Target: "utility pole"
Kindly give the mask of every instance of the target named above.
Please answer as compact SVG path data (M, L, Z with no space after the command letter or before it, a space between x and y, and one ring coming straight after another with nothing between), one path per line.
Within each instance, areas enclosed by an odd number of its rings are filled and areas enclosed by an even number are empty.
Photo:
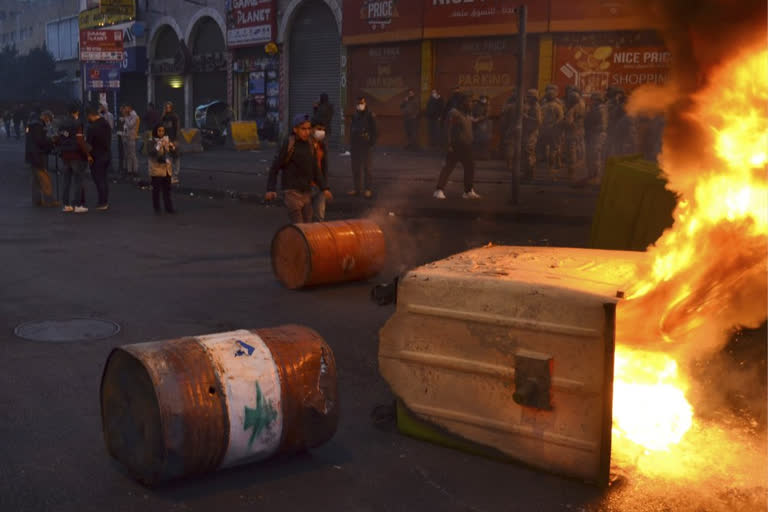
M515 124L515 134L513 142L515 150L515 156L512 165L512 204L517 205L519 201L520 178L521 172L522 150L523 111L524 99L524 75L526 48L526 33L527 11L526 5L520 5L516 10L518 17L518 37L519 41L518 45L517 74L517 92L516 105L517 109L514 122Z

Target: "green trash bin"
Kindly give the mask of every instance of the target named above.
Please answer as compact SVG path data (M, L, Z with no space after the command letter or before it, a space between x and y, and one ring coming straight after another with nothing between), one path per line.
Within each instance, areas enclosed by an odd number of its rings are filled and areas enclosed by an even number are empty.
M653 244L674 221L672 215L678 200L676 195L665 188L667 183L659 167L652 162L644 160L641 155L627 155L608 159L591 231L591 247L598 249L644 251L648 246Z

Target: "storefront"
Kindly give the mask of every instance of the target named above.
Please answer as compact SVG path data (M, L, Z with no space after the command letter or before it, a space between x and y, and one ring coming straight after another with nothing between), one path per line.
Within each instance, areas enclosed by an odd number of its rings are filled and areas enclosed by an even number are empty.
M153 88L153 99L158 109L162 109L165 102L170 101L174 104L177 115L179 115L182 126L186 126L184 86L186 77L191 60L191 55L186 45L180 41L172 27L167 25L160 28L154 46L154 54L150 63L151 77Z
M223 33L215 20L209 17L203 17L197 23L191 35L192 58L190 68L192 75L192 100L191 111L194 112L197 107L216 101L227 102L227 75L228 57Z
M262 140L276 140L279 135L280 89L280 58L277 54L277 47L273 42L276 36L276 9L274 0L263 0L259 2L228 2L229 10L227 14L227 45L232 53L232 108L236 119L256 122L259 128L259 135Z
M111 28L123 31L123 42L124 46L123 59L121 63L120 88L118 92L118 105L129 104L142 116L148 102L147 95L146 73L147 69L146 38L145 24L141 22L134 22L117 25Z

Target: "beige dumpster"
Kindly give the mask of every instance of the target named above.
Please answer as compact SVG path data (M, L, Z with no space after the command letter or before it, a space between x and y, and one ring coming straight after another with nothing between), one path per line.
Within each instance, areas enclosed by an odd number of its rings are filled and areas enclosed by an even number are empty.
M380 332L379 360L380 372L411 417L429 425L415 435L448 445L446 435L494 450L501 455L543 469L603 485L607 484L610 468L615 317L616 305L644 253L581 249L497 246L473 250L412 270L400 280L396 312Z

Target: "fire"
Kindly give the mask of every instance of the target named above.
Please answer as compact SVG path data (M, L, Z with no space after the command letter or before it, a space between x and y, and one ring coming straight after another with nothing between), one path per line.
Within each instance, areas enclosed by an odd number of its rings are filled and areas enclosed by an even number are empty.
M768 253L768 114L768 52L762 43L730 61L708 77L708 85L692 97L685 115L694 135L674 132L665 137L661 160L670 188L681 196L674 214L675 222L648 251L648 263L638 270L636 287L618 307L614 397L614 444L620 450L630 442L648 451L667 451L681 441L693 425L693 408L686 398L687 385L677 361L688 362L721 349L734 326L756 326L766 318L766 257ZM678 150L674 137L699 137L700 152ZM627 347L643 347L642 351Z

